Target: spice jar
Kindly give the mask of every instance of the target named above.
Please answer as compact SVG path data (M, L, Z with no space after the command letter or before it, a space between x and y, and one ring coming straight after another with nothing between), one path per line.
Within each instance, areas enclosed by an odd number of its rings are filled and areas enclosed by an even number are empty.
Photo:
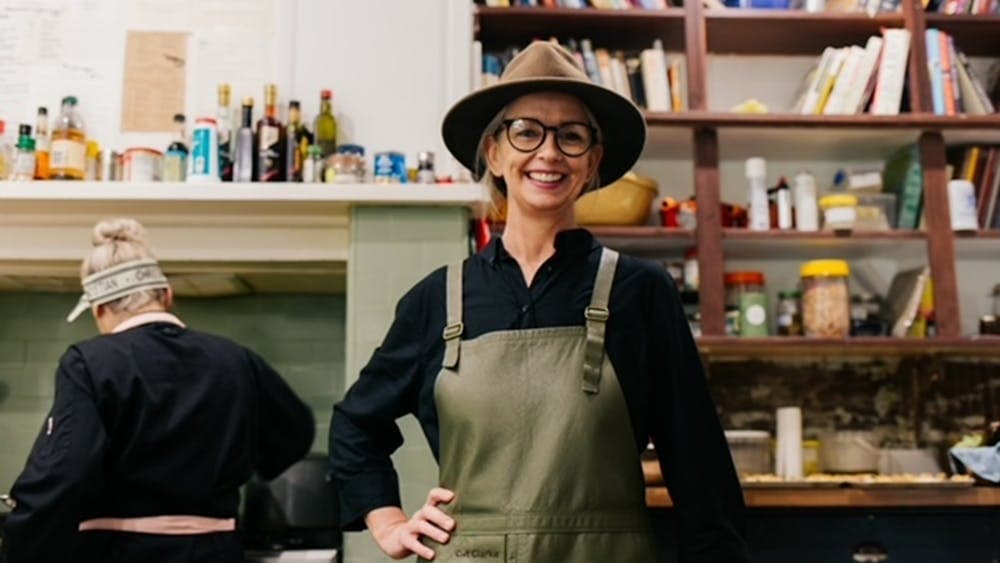
M824 229L837 231L852 230L855 226L857 218L857 208L858 200L856 196L848 194L832 194L820 198L820 205L824 212Z
M726 273L724 279L726 290L725 308L726 312L726 334L748 337L768 336L767 313L767 299L765 291L765 278L761 272L752 271Z
M803 264L800 271L803 291L802 302L803 326L805 335L812 337L842 338L848 336L850 331L850 300L848 287L849 267L846 261L838 260L816 260Z
M800 306L801 292L797 290L786 290L778 292L778 301L776 318L777 334L780 336L800 336L803 334L802 323L802 318Z

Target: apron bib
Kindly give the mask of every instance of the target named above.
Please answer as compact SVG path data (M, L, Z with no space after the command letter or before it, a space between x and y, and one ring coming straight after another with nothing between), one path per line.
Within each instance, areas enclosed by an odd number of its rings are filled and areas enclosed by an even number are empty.
M446 348L442 370L435 384L435 398L440 424L440 485L457 493L453 503L440 507L456 519L456 528L447 546L423 539L436 553L435 562L604 563L649 563L657 560L645 502L645 488L627 406L616 375L604 352L604 331L608 316L608 302L618 254L604 248L591 302L586 311L586 326L494 332L462 342L462 265L448 268Z

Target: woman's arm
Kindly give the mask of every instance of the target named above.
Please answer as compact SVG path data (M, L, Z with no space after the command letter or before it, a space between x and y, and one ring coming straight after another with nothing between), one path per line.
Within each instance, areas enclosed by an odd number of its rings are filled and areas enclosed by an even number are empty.
M70 348L62 357L57 371L53 406L40 431L23 471L14 484L11 494L16 504L5 524L5 540L3 544L6 563L27 563L71 560L73 543L87 497L99 496L103 480L103 461L107 438L97 405L97 398L81 355L75 348Z

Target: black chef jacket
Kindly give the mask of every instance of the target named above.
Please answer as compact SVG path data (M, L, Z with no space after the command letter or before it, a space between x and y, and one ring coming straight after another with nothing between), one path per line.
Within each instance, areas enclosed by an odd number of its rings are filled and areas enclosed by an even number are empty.
M4 549L7 563L29 563L108 560L150 563L169 561L243 561L238 536L231 533L181 537L101 532L77 532L78 523L91 518L184 515L235 518L240 488L256 469L263 478L273 478L308 452L315 432L311 411L265 361L249 350L230 341L168 323L154 322L73 345L61 357L57 371L54 403L12 492L17 505L6 522Z
M748 559L743 534L744 505L740 486L676 287L663 267L654 263L622 255L613 282L605 345L628 404L637 452L652 438L679 520L680 551L693 561L737 563ZM442 267L421 281L398 302L394 321L385 338L342 401L334 406L330 436L330 454L342 501L341 518L347 529L364 529L364 516L375 508L400 505L398 478L389 455L403 443L395 419L410 414L417 416L435 457L439 454L439 430L433 386L441 367L444 348L442 332L446 324L445 271ZM579 229L560 233L555 239L555 253L538 271L529 288L517 263L506 251L500 238L464 263L463 308L464 340L495 331L584 325L584 309L589 304L602 248L587 230Z

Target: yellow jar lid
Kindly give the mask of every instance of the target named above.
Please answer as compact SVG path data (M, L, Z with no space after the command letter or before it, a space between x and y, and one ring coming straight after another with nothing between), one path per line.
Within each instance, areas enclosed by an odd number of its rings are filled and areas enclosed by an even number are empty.
M848 277L850 273L849 265L846 261L840 260L814 260L801 265L800 276L804 278L809 277Z
M825 210L834 207L854 207L858 205L858 200L856 196L848 194L833 194L824 196L820 200L820 206Z

